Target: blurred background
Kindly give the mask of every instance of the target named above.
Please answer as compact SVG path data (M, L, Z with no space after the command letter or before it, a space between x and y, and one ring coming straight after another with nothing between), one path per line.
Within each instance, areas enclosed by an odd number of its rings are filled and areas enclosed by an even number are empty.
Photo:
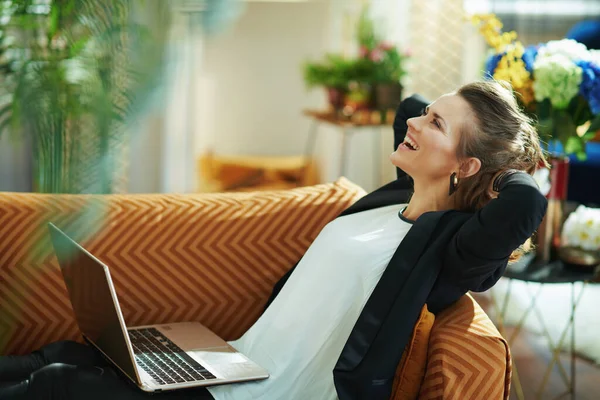
M361 50L359 23L365 4L371 3L366 13L387 45L394 46L402 58L400 77L402 98L418 92L431 100L483 75L487 45L475 27L464 16L468 14L494 12L504 22L506 31L516 29L524 45L564 38L577 22L599 17L600 5L596 0L563 1L504 0L500 1L326 0L315 1L217 0L78 1L88 5L67 9L75 1L25 0L4 2L4 64L13 59L12 66L27 53L39 58L44 47L53 48L52 38L63 36L63 47L52 57L51 70L39 71L21 86L20 99L20 114L10 120L8 111L0 115L5 121L0 139L0 191L49 191L50 159L57 163L56 156L43 156L40 134L48 144L55 136L74 137L82 148L69 151L87 155L54 173L80 182L54 187L54 191L89 192L192 192L247 188L265 182L264 170L282 172L281 185L332 181L342 173L369 191L394 178L394 171L387 158L393 147L391 128L383 126L361 129L345 143L336 126L321 125L310 152L309 134L314 119L303 114L303 110L327 110L328 98L319 77L306 72L308 62L318 63L328 54L357 58ZM4 76L4 90L15 93L15 77ZM56 92L72 98L62 103L49 101ZM38 45L13 39L37 35ZM342 146L346 146L345 168L341 168ZM118 27L103 25L105 21L121 21ZM48 81L43 88L37 87L42 75ZM91 52L94 45L101 47L104 54ZM101 151L98 136L107 137ZM86 13L87 25L77 13ZM25 26L35 19L37 27ZM259 180L257 169L264 173ZM112 29L112 38L105 33Z
M343 175L369 192L394 179L396 171L387 158L393 150L392 120L400 100L417 92L431 101L467 82L506 72L502 59L515 50L526 63L515 68L542 71L545 65L533 66L524 59L554 40L574 39L555 46L553 52L571 57L569 67L583 70L568 108L560 110L549 98L532 100L535 114L551 138L563 143L554 148L550 140L545 147L568 159L553 170L560 174L546 191L557 212L552 214L558 223L546 238L552 245L569 210L581 205L597 208L600 203L600 52L600 1L594 0L57 0L1 0L0 5L0 191L59 193L190 193L281 189L332 181ZM526 398L533 397L546 366L551 366L550 392L557 395L564 389L551 352L539 340L543 330L556 343L574 312L569 285L555 285L550 293L536 297L548 326L530 321L526 338L511 344ZM596 284L581 298L577 321L577 352L582 366L577 375L580 398L597 399L600 355L600 321L597 310L600 293ZM565 238L596 237L597 244L579 244L600 263L600 211L589 209L570 227L580 226ZM490 45L498 33L472 21L474 15L494 14L503 24L503 32L515 31L526 52L521 54L509 37L508 51ZM528 285L520 281L514 289L506 322L517 323L528 309ZM524 95L546 81L537 79L515 89ZM567 118L557 122L543 112L554 107ZM504 278L494 290L506 299L507 287ZM482 297L477 299L491 312L493 299ZM544 188L549 173L537 179ZM573 278L571 283L581 283L585 278ZM592 225L596 236L588 235Z

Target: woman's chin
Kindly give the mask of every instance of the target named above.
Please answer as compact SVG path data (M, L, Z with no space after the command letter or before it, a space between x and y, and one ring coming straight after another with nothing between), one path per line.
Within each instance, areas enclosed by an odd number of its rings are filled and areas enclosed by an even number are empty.
M396 151L391 153L389 157L390 162L395 166L399 168L411 176L410 171L415 167L410 161L410 157L406 157L405 153L400 151Z

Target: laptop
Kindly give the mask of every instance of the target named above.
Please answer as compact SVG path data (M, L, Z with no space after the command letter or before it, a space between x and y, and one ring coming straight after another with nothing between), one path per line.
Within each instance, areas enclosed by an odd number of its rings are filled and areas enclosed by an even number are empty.
M203 325L197 322L172 323L132 327L126 327L108 267L50 222L49 227L52 241L78 325L85 340L103 354L105 358L140 388L147 392L153 392L265 379L270 376L267 371L253 362Z

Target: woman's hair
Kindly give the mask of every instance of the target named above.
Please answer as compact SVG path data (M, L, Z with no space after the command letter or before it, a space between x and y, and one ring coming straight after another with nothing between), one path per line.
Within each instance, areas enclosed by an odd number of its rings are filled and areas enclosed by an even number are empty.
M481 168L477 174L460 180L455 197L455 207L460 210L472 212L481 208L490 201L488 190L491 181L498 172L505 169L517 169L533 174L540 164L547 166L547 162L541 148L538 134L529 117L522 112L508 83L491 80L466 84L457 90L457 94L467 102L473 113L473 123L465 122L462 128L462 133L457 150L458 160L475 157L481 161Z
M481 161L481 167L478 173L470 177L460 179L454 198L455 206L458 210L473 212L481 208L491 200L487 192L491 181L499 171L506 169L517 169L533 174L540 165L549 166L540 145L539 136L530 119L520 108L509 83L490 80L465 84L456 93L468 103L473 113L473 123L464 123L457 151L458 160L475 157Z

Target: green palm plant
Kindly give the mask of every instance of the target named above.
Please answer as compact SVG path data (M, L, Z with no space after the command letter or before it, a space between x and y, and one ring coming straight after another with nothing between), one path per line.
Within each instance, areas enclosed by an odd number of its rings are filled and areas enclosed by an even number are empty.
M133 0L10 0L0 2L0 37L2 41L0 57L0 84L4 101L0 113L0 134L8 129L15 136L28 135L31 139L33 153L34 187L36 191L58 193L113 193L120 171L120 162L129 140L128 125L146 106L153 90L157 88L161 73L165 35L152 31L142 24L134 22L132 12ZM152 6L163 8L162 12L153 13L154 18L167 18L167 2L157 1ZM169 25L164 21L153 21L163 27Z

